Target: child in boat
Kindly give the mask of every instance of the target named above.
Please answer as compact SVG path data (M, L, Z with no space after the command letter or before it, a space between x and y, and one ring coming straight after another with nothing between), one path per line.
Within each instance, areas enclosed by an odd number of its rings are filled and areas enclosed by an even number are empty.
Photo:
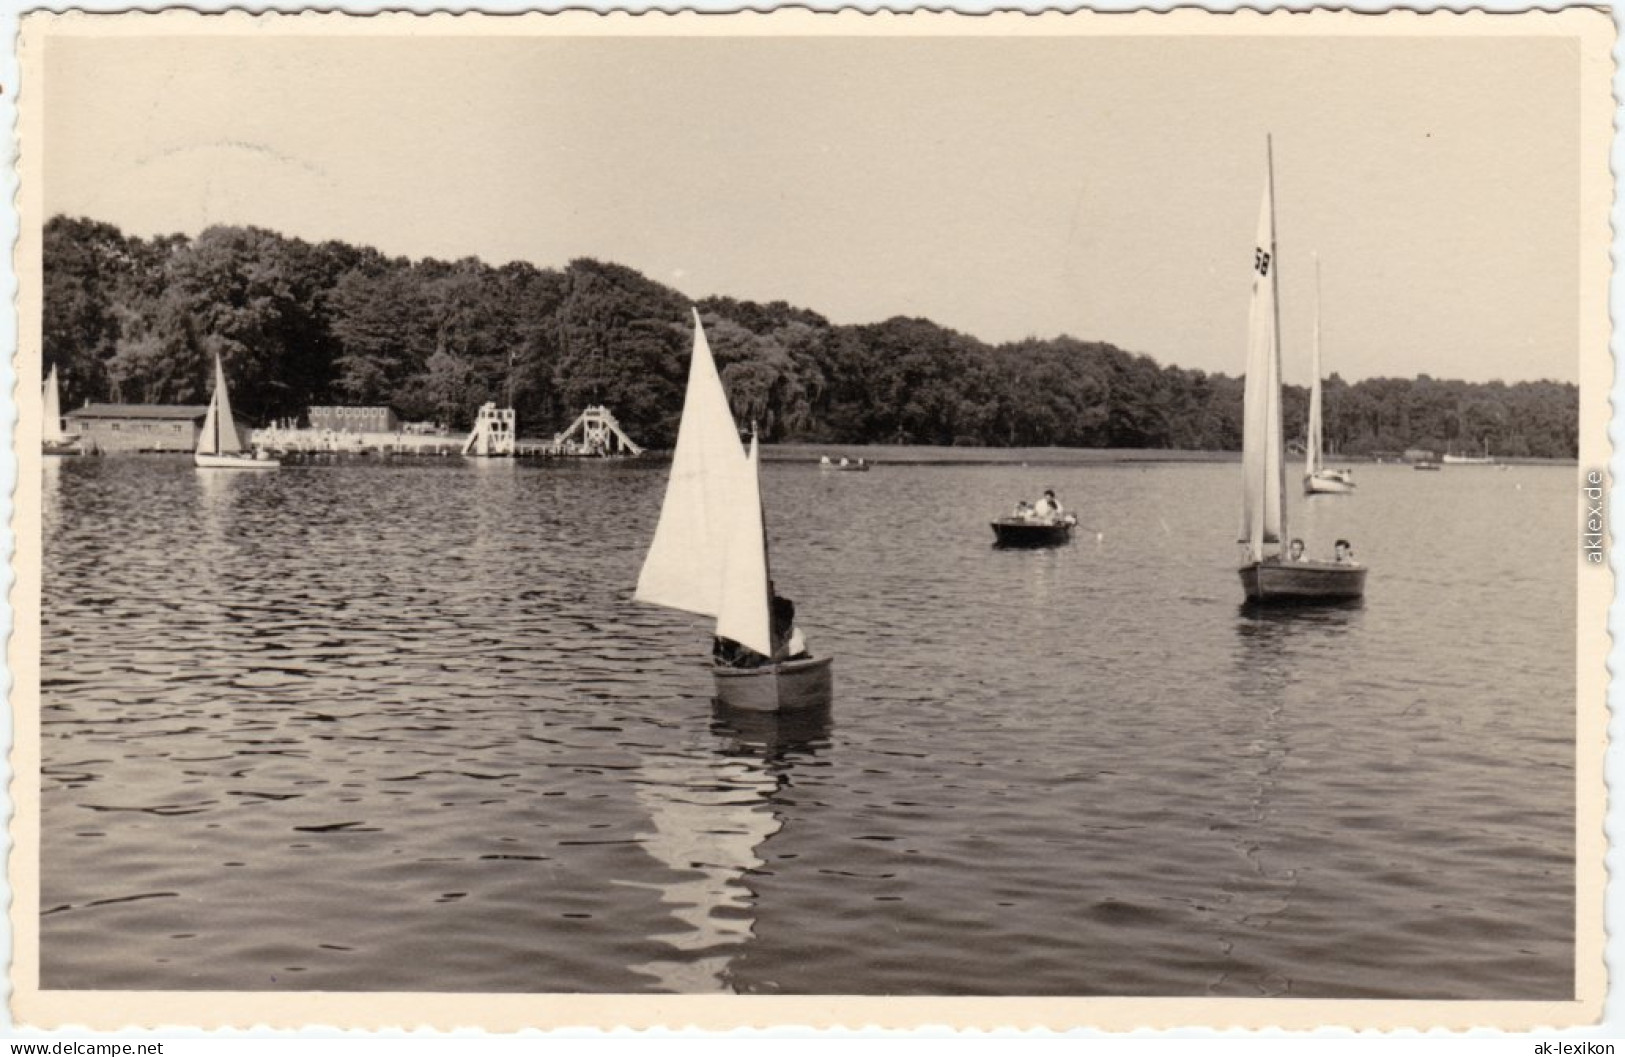
M1016 505L1013 514L1015 518L1029 519L1034 516L1034 510L1032 504L1025 500L1020 500Z
M804 637L794 623L795 607L792 600L773 594L771 605L771 634L774 650L772 659L731 639L715 635L713 646L713 661L719 666L737 668L757 668L769 663L804 659L809 656Z
M1337 539L1334 545L1334 561L1339 564L1347 564L1351 565L1358 564L1355 560L1350 542L1345 539Z

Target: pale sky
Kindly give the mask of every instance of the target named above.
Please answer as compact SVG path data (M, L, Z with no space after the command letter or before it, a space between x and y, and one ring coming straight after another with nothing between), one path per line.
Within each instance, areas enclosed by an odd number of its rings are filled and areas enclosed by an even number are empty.
M131 234L197 233L211 223L255 224L309 240L337 239L412 258L520 260L555 269L582 255L626 264L689 295L789 301L846 324L917 314L991 342L1070 333L1186 367L1240 374L1266 131L1274 137L1287 381L1305 382L1314 288L1311 252L1322 260L1325 368L1349 378L1425 373L1474 380L1577 379L1580 218L1579 50L1555 38L1225 37L568 39L235 37L49 40L45 53L44 211L107 220Z

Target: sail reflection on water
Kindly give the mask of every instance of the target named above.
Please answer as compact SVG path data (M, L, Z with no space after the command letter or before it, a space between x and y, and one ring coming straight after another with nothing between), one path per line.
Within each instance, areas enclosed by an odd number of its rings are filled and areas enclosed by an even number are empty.
M670 882L620 881L628 885L655 889L673 917L673 929L650 937L672 948L674 954L630 968L655 979L658 989L678 993L731 992L729 966L754 937L756 893L746 880L764 865L762 849L785 825L777 804L778 793L791 784L791 760L826 743L830 722L828 709L786 714L742 712L717 704L709 741L669 753L651 753L642 760L633 779L635 794L647 811L651 830L640 835L642 848L678 877Z

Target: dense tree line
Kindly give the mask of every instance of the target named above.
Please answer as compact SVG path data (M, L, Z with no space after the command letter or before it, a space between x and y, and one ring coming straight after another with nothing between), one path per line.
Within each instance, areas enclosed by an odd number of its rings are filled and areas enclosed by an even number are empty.
M60 369L65 407L97 401L200 403L206 400L213 354L223 359L238 407L252 420L297 416L314 403L389 405L406 418L465 428L486 399L517 408L522 431L538 435L561 430L587 403L607 403L631 434L651 446L668 446L676 432L690 343L689 298L622 266L580 258L559 271L517 262L494 268L475 259L411 261L336 242L309 243L253 227L211 227L197 236L128 237L106 223L57 216L47 223L43 245L45 362ZM765 439L958 445L1238 449L1241 436L1241 379L1166 366L1107 344L1062 337L993 346L919 318L840 327L807 309L713 297L697 302L738 418L757 423ZM1334 375L1326 388L1326 436L1335 450L1351 454L1419 448L1570 458L1577 453L1578 394L1574 385L1545 382L1471 384L1423 377L1346 383ZM1285 401L1288 433L1302 436L1308 393L1289 386Z

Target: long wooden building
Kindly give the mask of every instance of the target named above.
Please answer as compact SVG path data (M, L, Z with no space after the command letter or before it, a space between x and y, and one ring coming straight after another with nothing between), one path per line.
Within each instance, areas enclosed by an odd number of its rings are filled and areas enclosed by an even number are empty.
M69 431L81 435L88 449L104 452L189 452L195 449L198 432L208 409L206 405L147 405L91 403L66 413Z

